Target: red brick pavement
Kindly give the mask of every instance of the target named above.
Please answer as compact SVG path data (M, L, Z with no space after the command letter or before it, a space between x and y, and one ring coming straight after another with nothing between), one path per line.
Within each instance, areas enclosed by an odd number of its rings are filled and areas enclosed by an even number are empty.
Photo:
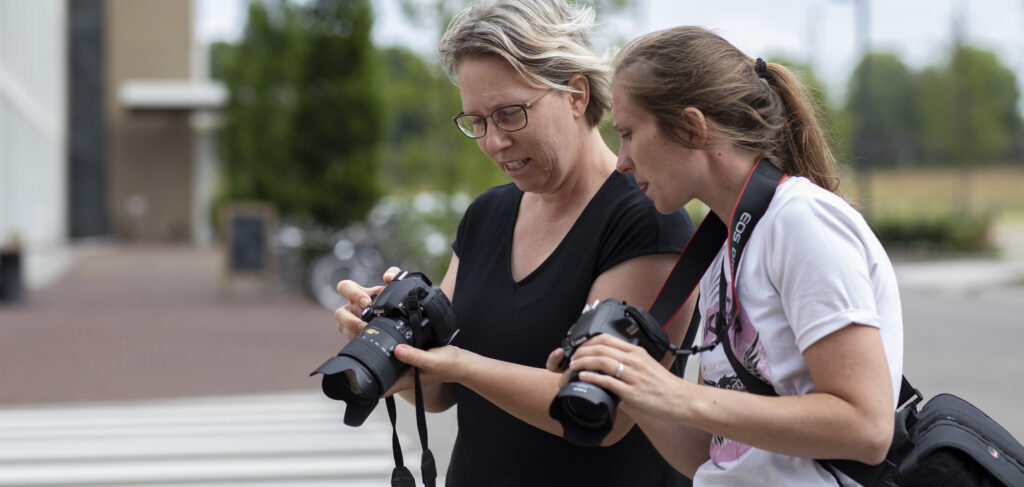
M0 405L81 401L99 401L268 392L288 390L319 390L319 380L307 374L343 345L331 312L301 297L260 293L253 286L243 287L228 295L221 295L222 258L217 250L186 247L112 246L79 258L71 270L52 286L31 292L26 303L0 306Z

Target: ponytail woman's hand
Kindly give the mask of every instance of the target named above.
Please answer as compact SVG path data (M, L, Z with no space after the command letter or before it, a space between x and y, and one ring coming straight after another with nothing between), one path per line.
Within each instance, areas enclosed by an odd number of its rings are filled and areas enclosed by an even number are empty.
M563 381L575 371L580 371L579 379L594 384L618 395L622 400L622 405L633 418L638 414L656 418L670 417L678 401L684 398L686 388L690 385L667 369L644 349L607 334L601 334L590 339L575 351L569 365L569 369L563 376ZM557 352L553 352L548 359L549 367Z
M568 383L571 377L572 371L567 369L560 368L560 364L565 356L565 350L562 348L557 348L550 353L546 363L546 368L550 371L562 374L558 384L561 389Z

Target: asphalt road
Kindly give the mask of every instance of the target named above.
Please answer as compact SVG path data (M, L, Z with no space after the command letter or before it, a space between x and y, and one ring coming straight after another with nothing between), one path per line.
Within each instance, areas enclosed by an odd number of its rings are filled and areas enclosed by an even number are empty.
M1024 286L991 288L968 294L949 294L927 290L907 290L902 293L904 309L905 353L904 361L905 375L927 398L942 392L958 395L983 410L1020 440L1024 440L1024 388L1020 387L1024 366Z

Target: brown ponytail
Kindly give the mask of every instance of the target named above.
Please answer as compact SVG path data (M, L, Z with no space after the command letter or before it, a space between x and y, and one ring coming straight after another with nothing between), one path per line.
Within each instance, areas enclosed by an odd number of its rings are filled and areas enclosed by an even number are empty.
M818 121L815 106L805 94L803 86L793 74L782 65L767 62L763 71L756 69L754 60L717 35L699 27L684 26L651 33L629 43L618 56L614 75L615 81L622 84L638 106L654 115L663 131L687 147L693 147L690 136L695 130L683 112L688 106L699 109L715 129L709 135L743 148L753 150L774 161L787 174L806 177L823 188L834 191L839 187L835 172L836 161Z

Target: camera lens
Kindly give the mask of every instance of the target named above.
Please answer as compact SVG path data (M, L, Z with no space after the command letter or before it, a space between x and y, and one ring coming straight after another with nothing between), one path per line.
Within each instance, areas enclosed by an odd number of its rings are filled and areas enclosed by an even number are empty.
M401 272L376 296L361 316L369 324L335 356L329 359L309 375L323 374L322 389L327 397L347 402L344 423L353 426L359 426L364 422L383 394L395 383L399 376L408 366L396 359L392 353L397 345L406 344L425 349L441 345L450 340L458 331L454 314L450 302L441 289L433 286L423 274Z
M361 425L372 410L380 396L395 383L399 375L407 366L393 357L393 349L399 344L410 343L404 333L408 328L403 322L384 317L376 317L358 335L341 350L337 356L330 359L313 373L323 373L322 386L323 392L330 398L348 402L344 423L354 426Z
M611 430L615 420L619 397L595 385L577 380L579 375L574 375L569 383L558 392L549 409L549 414L562 425L564 439L581 446L598 446Z
M352 393L358 396L372 398L380 395L379 388L373 378L364 367L358 367L343 371L342 375L346 382L345 384Z
M567 397L562 403L564 409L567 415L571 417L573 421L581 426L588 427L597 427L609 422L609 415L607 405L595 403L587 398L579 397Z

